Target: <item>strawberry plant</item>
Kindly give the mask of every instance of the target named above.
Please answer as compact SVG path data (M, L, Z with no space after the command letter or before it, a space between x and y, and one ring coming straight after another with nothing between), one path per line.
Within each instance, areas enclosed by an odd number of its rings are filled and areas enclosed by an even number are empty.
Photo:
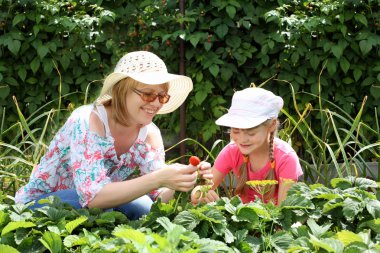
M301 182L294 184L290 190L287 199L279 206L263 203L261 199L243 205L239 197L228 198L224 197L214 203L184 206L183 211L175 208L176 200L164 204L159 200L155 202L149 214L136 221L129 221L126 216L118 212L105 212L99 209L84 209L76 210L52 197L43 200L47 205L34 211L28 210L29 205L17 204L9 204L10 197L0 193L0 252L149 252L300 252L380 252L380 224L380 204L378 190L380 184L367 178L348 177L331 179L330 187L319 184L308 185Z

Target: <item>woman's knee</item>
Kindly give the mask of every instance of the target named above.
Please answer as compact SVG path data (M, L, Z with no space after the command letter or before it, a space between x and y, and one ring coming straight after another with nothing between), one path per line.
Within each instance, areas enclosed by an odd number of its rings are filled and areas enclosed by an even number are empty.
M123 213L131 220L136 220L143 216L143 215L147 215L150 211L153 202L149 196L145 195L128 203L122 205L114 209L117 211L119 211Z
M77 193L74 189L68 189L66 190L62 190L45 194L36 199L34 205L33 205L29 208L33 210L36 208L37 208L47 205L38 203L39 200L47 198L50 196L54 196L59 198L61 202L66 203L72 206L73 208L78 209L82 208L79 202L79 197Z

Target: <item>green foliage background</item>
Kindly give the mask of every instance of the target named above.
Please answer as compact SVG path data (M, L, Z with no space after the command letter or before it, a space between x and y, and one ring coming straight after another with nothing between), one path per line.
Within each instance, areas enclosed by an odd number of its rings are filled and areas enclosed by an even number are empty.
M320 105L314 103L313 93L333 102L353 116L359 109L364 97L368 96L361 120L371 125L376 115L380 97L380 0L349 1L337 0L315 1L264 1L232 0L186 1L186 15L180 14L178 1L153 0L137 1L90 0L86 1L34 0L0 0L0 98L2 130L19 120L12 96L17 97L21 111L27 116L53 100L47 107L62 109L69 112L74 108L95 99L103 79L123 54L135 50L150 50L163 58L171 72L178 72L180 40L185 42L186 74L194 80L194 90L187 99L186 108L187 136L197 139L202 143L212 143L224 133L213 123L229 106L233 90L248 87L252 82L257 85L266 81L265 87L282 96L285 101L285 110L292 112L291 90L289 82L296 92L297 106L301 110L310 105L316 108ZM171 114L157 117L157 124L169 133L179 133L179 111ZM317 121L321 114L307 119L315 131L325 136L330 133ZM68 113L62 113L59 117L63 121Z

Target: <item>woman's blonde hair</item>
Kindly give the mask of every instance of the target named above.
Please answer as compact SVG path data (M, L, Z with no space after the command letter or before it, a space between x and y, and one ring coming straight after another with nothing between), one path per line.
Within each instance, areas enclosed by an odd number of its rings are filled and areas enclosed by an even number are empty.
M234 193L238 195L243 194L247 191L249 187L246 183L248 179L248 174L247 174L249 159L248 160L248 155L243 155L244 157L244 161L242 165L240 167L238 171L238 178L237 185ZM266 176L264 180L276 180L275 164L274 153L274 138L276 134L277 130L277 126L274 131L270 133L269 148L269 158L271 166L271 167ZM272 185L269 187L271 187L263 197L264 200L270 200L274 195L277 185ZM270 119L257 126L253 128L256 128L262 125L269 125L274 120L276 120L276 124L278 125L278 123L277 119Z
M126 99L127 95L140 85L144 84L133 79L129 77L121 80L112 87L112 98L102 103L105 106L111 106L112 112L112 118L118 123L124 126L129 126L130 124L129 120L130 116L127 109L127 101ZM169 87L169 83L165 83L164 86L165 91L168 91Z

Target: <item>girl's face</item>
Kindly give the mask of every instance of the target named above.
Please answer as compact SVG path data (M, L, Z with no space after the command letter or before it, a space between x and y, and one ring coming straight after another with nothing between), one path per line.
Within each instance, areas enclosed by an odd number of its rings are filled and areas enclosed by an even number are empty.
M167 91L164 85L153 85L139 84L136 88L131 90L128 94L126 100L127 98L127 109L131 119L130 123L140 125L146 125L151 123L154 117L164 104L159 101L160 98L162 100L165 95L167 95ZM154 100L150 102L145 100L150 97L154 97L154 94L158 96Z
M247 155L254 152L265 150L269 148L269 138L271 127L266 124L262 124L254 128L249 129L245 129L231 128L230 137L235 143L238 147L242 154Z

